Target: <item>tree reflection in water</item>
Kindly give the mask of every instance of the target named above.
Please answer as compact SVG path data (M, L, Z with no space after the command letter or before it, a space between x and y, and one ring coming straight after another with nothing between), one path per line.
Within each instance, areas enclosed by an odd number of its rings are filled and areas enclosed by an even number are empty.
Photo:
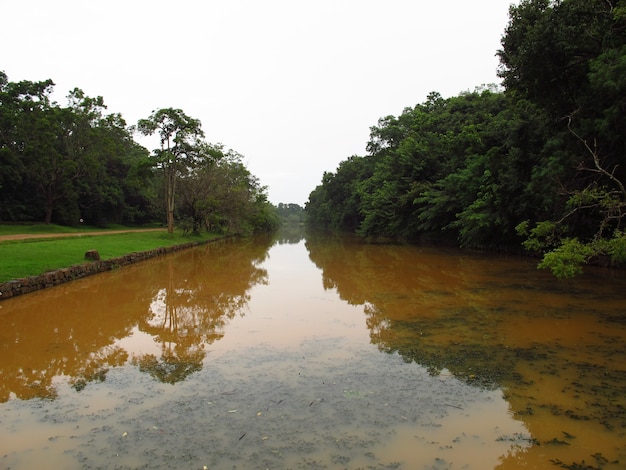
M383 352L400 354L405 361L421 364L434 376L450 373L470 385L511 390L508 397L516 414L523 416L547 409L556 416L565 416L573 420L593 422L601 429L619 429L624 427L623 399L626 383L626 373L615 365L623 363L623 336L618 327L623 318L623 291L619 283L603 282L602 272L566 282L555 279L548 273L536 270L531 259L526 266L522 259L483 255L474 257L453 249L406 246L367 245L352 238L341 237L329 242L328 236L309 236L306 243L310 258L323 272L323 281L325 289L336 289L341 298L353 305L363 305L371 341ZM528 396L516 391L528 388Z
M318 240L311 234L303 245L275 246L267 257L268 239L260 245L226 242L125 268L31 297L29 303L0 303L0 396L33 397L41 390L58 393L58 398L47 403L13 401L2 406L6 467L69 466L78 462L93 467L222 467L233 466L279 468L315 467L386 468L432 464L429 468L466 466L473 468L545 468L549 461L569 464L597 458L624 461L624 360L623 283L585 277L582 281L554 282L548 273L536 272L533 261L487 257L471 257L454 250L363 245L340 238ZM51 453L71 464L50 463ZM68 377L82 393L67 390ZM485 391L491 381L500 387ZM289 234L281 241L299 240Z
M265 250L252 256L251 250L258 246L251 242L237 251L223 243L209 246L203 251L193 250L187 255L193 259L178 263L174 258L168 258L161 267L164 277L163 282L165 286L158 290L151 302L148 315L143 316L138 326L140 331L150 334L160 346L161 357L146 352L133 356L131 362L161 382L174 384L201 370L206 353L205 347L222 337L225 325L237 314L244 315L249 298L248 290L256 284L267 284L267 272L257 267L265 258L269 245L261 245ZM207 256L207 251L211 252L211 256Z
M110 368L123 365L129 361L161 382L176 383L202 368L206 346L223 337L223 327L236 315L244 315L249 299L248 291L255 285L267 283L267 271L258 267L265 259L272 241L268 236L237 242L237 249L233 249L232 241L225 240L148 261L116 271L105 273L25 296L4 300L1 305L0 318L5 323L0 335L3 354L0 364L0 402L6 402L12 397L24 399L57 397L55 379L63 376L77 392L84 389L90 381L104 381ZM143 344L133 345L133 330L149 335L160 346L158 355Z
M161 382L172 384L183 380L193 373L201 370L206 353L204 347L221 338L226 325L236 314L243 315L250 299L248 292L254 285L267 284L267 272L256 266L264 260L270 244L260 244L266 250L251 257L245 248L234 250L230 247L223 251L225 244L210 246L212 252L220 252L221 256L210 257L210 263L202 256L190 262L180 263L170 258L161 269L167 274L166 285L158 290L150 305L150 314L143 317L139 324L139 330L149 334L160 344L161 357L148 353L133 356L131 362ZM305 237L301 227L288 227L276 235L275 241L280 244L287 243L296 243ZM259 244L249 243L248 249L255 249Z

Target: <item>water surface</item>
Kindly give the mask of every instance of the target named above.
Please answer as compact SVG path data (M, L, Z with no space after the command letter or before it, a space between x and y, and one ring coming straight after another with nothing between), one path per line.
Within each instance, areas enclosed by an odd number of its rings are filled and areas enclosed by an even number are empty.
M0 303L0 466L6 468L428 468L623 468L626 461L626 318L623 276L596 269L573 281L558 281L535 268L534 261L513 257L475 256L453 250L404 246L361 245L353 239L313 236L303 239L221 241Z

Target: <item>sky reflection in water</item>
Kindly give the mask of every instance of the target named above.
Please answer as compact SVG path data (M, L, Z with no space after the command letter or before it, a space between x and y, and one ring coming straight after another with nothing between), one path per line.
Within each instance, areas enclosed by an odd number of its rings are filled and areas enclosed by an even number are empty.
M0 303L1 332L0 437L0 463L15 468L55 463L66 466L158 466L220 467L234 462L272 468L359 467L385 468L413 466L487 468L516 468L521 464L545 466L547 461L603 463L625 458L624 439L624 362L623 281L594 275L568 283L557 282L519 258L471 257L452 250L363 245L349 239L309 237L305 240L244 240L220 242Z

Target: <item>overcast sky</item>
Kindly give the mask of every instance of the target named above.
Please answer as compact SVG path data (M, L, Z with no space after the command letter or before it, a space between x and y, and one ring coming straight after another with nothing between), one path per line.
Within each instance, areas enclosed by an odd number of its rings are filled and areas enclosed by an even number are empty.
M244 155L247 168L267 186L271 203L292 202L303 205L326 171L334 172L341 161L352 155L364 155L370 128L383 116L400 114L404 108L424 102L432 90L449 97L487 83L498 83L496 52L508 21L509 0L168 0L1 0L0 67L11 81L52 79L56 83L54 99L63 105L69 91L77 86L90 96L103 96L109 112L121 113L130 126L159 108L178 107L191 117L200 119L208 142L220 143Z

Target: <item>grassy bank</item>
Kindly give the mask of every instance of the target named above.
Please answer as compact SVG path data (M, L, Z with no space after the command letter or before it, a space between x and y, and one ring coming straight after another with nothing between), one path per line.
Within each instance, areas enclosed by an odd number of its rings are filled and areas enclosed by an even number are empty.
M35 275L85 262L84 255L86 251L93 249L98 251L102 259L109 259L135 252L145 251L157 248L183 244L188 242L216 238L216 234L203 234L199 236L183 236L181 231L170 237L165 231L146 231L127 233L115 233L94 236L80 233L85 232L83 228L80 232L44 232L46 233L72 233L67 237L59 238L0 241L0 282ZM15 231L14 233L43 233L35 232ZM129 227L116 227L118 231ZM3 233L0 228L0 235L10 233Z

